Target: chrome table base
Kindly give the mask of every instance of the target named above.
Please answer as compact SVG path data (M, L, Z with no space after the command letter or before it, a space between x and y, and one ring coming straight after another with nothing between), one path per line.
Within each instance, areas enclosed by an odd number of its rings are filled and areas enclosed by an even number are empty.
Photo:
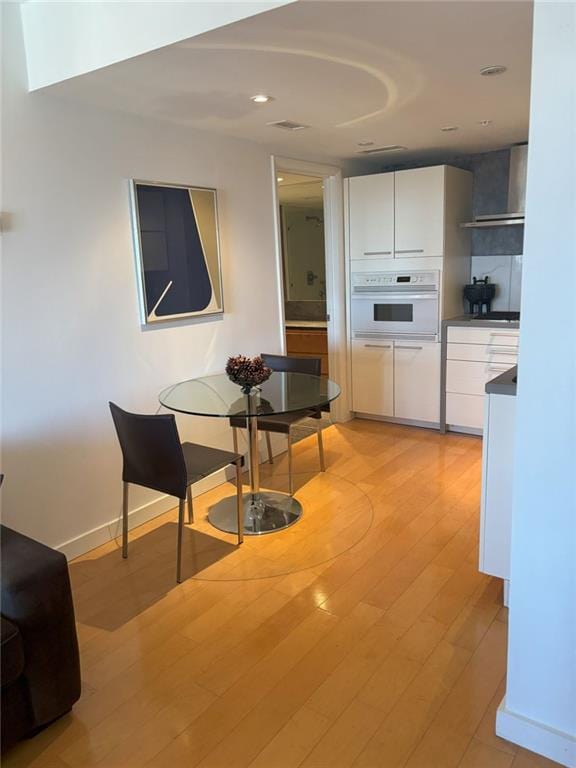
M268 491L262 491L257 494L247 493L243 494L244 510L244 535L260 535L277 531L289 527L298 521L302 514L302 506L297 500L287 494ZM230 533L237 533L238 526L237 521L236 496L224 498L209 509L208 518L211 524L220 530Z

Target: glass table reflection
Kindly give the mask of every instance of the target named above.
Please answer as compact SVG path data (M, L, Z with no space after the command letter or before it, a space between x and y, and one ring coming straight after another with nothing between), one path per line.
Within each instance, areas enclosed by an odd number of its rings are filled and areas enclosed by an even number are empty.
M292 372L274 372L268 380L246 395L224 373L180 382L162 391L159 396L160 403L170 410L191 415L227 418L234 416L245 417L248 437L248 458L250 489L244 496L244 534L249 535L258 535L283 529L295 523L302 515L302 507L296 499L285 493L260 490L258 436L258 416L266 416L300 412L306 413L326 405L340 395L340 387L328 378ZM235 497L228 497L211 508L208 516L211 523L219 529L231 533L237 533Z

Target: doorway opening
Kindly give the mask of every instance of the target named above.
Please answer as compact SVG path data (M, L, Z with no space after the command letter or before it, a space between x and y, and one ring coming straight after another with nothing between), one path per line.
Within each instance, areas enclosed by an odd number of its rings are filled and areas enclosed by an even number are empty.
M324 184L322 178L292 172L279 168L276 173L277 195L279 211L281 257L282 261L285 348L288 355L304 357L320 357L322 364L322 375L329 375L327 328L326 260L324 217Z

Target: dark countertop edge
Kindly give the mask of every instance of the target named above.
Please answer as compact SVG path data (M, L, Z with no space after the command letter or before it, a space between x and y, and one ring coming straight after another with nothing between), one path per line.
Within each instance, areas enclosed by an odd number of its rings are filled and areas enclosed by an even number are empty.
M520 325L520 321L510 321L484 320L474 319L469 316L463 315L448 319L442 320L442 327L445 328L450 326L473 327L484 327L510 329L519 329Z
M510 395L515 396L517 392L517 382L512 380L517 376L517 366L513 366L510 370L504 372L488 382L485 386L486 393L491 394Z

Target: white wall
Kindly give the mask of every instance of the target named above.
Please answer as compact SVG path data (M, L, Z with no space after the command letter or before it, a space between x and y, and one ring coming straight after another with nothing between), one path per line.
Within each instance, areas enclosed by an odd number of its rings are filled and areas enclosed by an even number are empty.
M69 0L62 2L51 0L29 0L21 5L25 39L29 89L34 90L65 80L206 32L268 10L287 4L295 0L256 0L252 2L241 0L204 0L200 2L192 0L159 0L155 2L134 0Z
M155 412L158 392L172 382L221 370L229 354L280 350L281 340L280 312L277 296L270 155L256 145L220 138L163 123L90 111L58 100L53 93L27 93L23 50L16 5L6 4L5 9L5 88L3 109L4 207L12 222L3 236L3 420L4 522L51 545L60 545L96 528L96 534L66 549L71 554L108 537L107 523L118 517L121 502L120 457L108 409L109 398L129 409ZM221 227L225 312L222 320L140 330L129 214L127 179L133 177L217 187ZM232 445L226 420L181 418L182 437L221 446ZM135 488L131 505L134 509L155 499L157 495Z
M515 498L513 511L508 671L506 696L498 715L497 733L568 766L576 766L576 503L576 415L575 411L576 305L574 290L576 275L576 3L535 2L533 62L522 301L522 319L514 477Z

